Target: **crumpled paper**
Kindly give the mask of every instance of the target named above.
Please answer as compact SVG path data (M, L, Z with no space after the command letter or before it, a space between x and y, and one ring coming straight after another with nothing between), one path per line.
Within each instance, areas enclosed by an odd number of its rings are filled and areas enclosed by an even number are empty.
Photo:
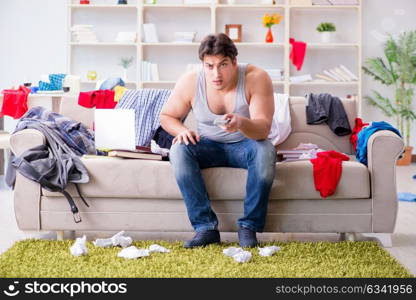
M88 252L88 250L86 246L86 237L84 234L82 238L76 238L75 242L70 248L70 252L73 256L77 256L86 255Z
M269 247L260 248L260 247L258 248L259 252L259 255L264 257L265 256L271 256L276 252L280 250L282 248L275 246L267 246Z
M236 261L242 263L247 262L251 259L252 255L251 252L247 251L245 251L241 248L234 247L230 247L223 250L223 254L227 256L231 257Z
M233 259L238 262L240 263L244 263L249 261L252 257L252 256L251 252L247 251L241 251L243 252L239 252L233 256Z
M223 250L223 254L225 254L227 256L232 257L236 254L241 252L244 250L241 248L234 247L231 247L227 248Z
M134 246L130 246L130 247L125 248L120 251L117 256L120 257L128 259L134 259L140 257L145 257L150 255L150 254L149 250L145 249L139 249Z
M125 231L120 231L120 232L116 234L110 238L104 239L97 239L93 242L95 246L102 247L120 246L124 248L130 246L132 243L132 238L130 237L124 236Z
M150 253L153 252L169 253L170 251L170 250L162 246L156 244L152 244L148 249Z

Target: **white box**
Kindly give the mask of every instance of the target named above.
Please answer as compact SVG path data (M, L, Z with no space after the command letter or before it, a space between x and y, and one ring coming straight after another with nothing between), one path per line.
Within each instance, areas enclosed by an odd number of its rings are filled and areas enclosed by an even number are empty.
M157 43L159 42L156 30L156 28L155 24L151 23L145 23L144 25L143 23L144 38L144 42L149 43Z

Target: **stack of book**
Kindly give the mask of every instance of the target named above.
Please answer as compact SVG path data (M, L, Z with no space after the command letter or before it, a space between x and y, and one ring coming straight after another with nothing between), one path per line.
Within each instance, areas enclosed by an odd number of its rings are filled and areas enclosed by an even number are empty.
M111 157L131 158L136 159L158 160L162 160L162 155L154 153L153 153L149 147L136 146L136 150L127 150L117 149L111 150L108 152L108 156Z
M141 61L140 65L141 69L141 80L144 81L159 81L159 77L158 66L157 64L151 63L147 61Z
M73 36L73 41L81 43L97 43L98 41L96 34L93 30L93 25L75 25L71 27L71 31Z
M357 81L358 77L354 74L347 68L343 65L330 69L326 70L323 70L323 74L316 74L315 77L322 80L333 82L342 82Z
M281 162L284 161L291 161L308 160L316 158L318 152L324 151L324 150L317 148L301 149L293 148L295 149L285 150L278 150L277 153L277 160Z

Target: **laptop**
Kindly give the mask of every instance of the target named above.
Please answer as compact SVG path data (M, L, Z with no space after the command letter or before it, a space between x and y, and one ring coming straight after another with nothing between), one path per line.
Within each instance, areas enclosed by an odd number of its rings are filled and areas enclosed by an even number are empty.
M95 109L94 115L95 143L97 149L108 149L131 150L136 150L135 139L135 113L134 109Z

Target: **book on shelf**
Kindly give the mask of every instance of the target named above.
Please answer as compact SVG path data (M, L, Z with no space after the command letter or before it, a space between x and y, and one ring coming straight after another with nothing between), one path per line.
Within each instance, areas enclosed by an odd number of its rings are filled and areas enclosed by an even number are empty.
M357 5L359 4L359 0L328 0L328 2L332 5Z
M114 149L109 151L108 154L109 157L113 157L132 158L139 159L158 160L162 160L162 155L151 152L150 148L148 147L136 146L136 150L132 150Z
M144 38L144 42L149 43L158 43L159 41L156 29L156 25L152 23L145 23L143 24Z
M159 78L158 65L154 63L151 63L147 61L141 61L140 66L141 76L141 80L144 81L159 81Z
M293 83L299 83L303 82L312 81L312 76L309 74L304 74L306 75L292 76L290 77L290 81Z
M334 81L339 82L344 82L357 81L358 77L354 74L347 68L343 65L339 66L331 69L323 70L323 74L317 74L314 76L320 79L332 82Z

